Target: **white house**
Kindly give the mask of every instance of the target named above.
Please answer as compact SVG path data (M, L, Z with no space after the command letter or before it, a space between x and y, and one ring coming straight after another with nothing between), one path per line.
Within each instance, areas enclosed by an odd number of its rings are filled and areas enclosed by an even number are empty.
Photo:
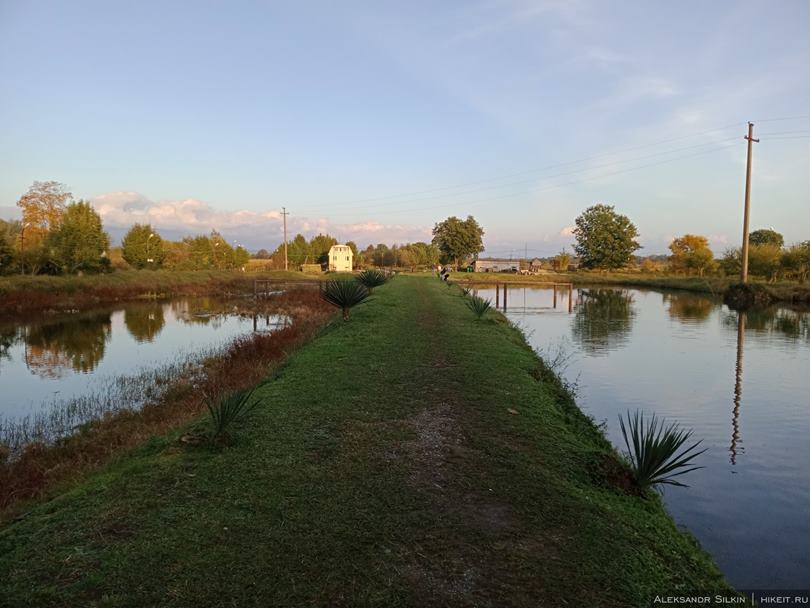
M353 261L353 254L350 246L338 244L331 247L328 256L329 259L328 266L329 271L352 271Z

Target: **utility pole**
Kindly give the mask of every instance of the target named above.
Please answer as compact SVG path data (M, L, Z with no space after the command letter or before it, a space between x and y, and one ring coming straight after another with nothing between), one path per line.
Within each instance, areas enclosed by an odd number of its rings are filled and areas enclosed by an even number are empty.
M748 134L744 137L747 141L747 161L745 191L744 215L742 248L741 255L741 282L746 284L748 277L749 230L750 198L751 179L752 165L752 144L760 140L753 138L753 123L748 121Z
M282 211L284 230L284 267L285 271L288 270L288 265L287 242L287 216L290 213L286 212L286 207L283 207L283 213Z

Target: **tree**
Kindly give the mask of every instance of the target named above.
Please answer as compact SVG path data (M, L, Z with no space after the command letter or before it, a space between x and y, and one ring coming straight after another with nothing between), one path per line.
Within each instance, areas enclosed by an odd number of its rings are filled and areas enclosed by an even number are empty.
M627 265L633 254L641 245L634 239L639 235L636 227L626 216L616 213L613 206L598 204L585 210L575 221L576 227L573 232L577 242L574 248L584 268L617 269Z
M122 241L122 254L124 259L129 265L139 269L146 268L156 268L161 266L166 255L161 237L149 224L136 224L127 232Z
M72 273L78 271L98 272L109 266L109 261L105 255L109 246L109 238L103 229L101 218L88 201L81 200L67 206L57 227L48 234L45 246L50 261L63 272Z
M21 222L13 221L0 220L0 274L9 274L18 269L13 244L19 232Z
M810 275L810 241L806 241L802 243L793 245L783 252L780 261L780 266L785 273L793 278L797 279L800 283L804 283Z
M433 243L439 250L445 262L453 262L458 270L461 261L468 257L476 255L484 250L483 241L484 230L472 216L468 216L466 220L461 220L453 215L442 222L435 224L433 231Z
M772 229L759 229L749 234L749 241L750 245L773 245L779 248L784 247L784 240L783 235Z
M270 252L263 248L259 250L258 250L253 257L256 259L267 260L265 259L270 259L271 255Z
M781 248L774 244L765 244L750 246L748 263L749 267L749 272L753 275L765 277L770 281L775 281L778 277L780 269L781 253Z
M553 263L556 271L567 271L569 265L571 260L571 255L569 254L563 249L560 253L555 256Z
M19 253L21 264L35 273L47 262L47 253L43 248L44 242L49 233L56 228L68 202L72 201L72 195L63 184L53 181L40 182L36 180L26 193L17 201L17 205L22 211L21 229L16 240L16 247Z
M669 247L672 252L670 260L674 269L688 272L693 269L698 272L699 276L703 276L704 272L713 265L714 258L713 253L709 247L707 238L699 235L686 234L682 237L674 238Z
M309 250L314 262L322 264L328 263L328 254L331 247L338 244L338 240L329 235L318 234L317 236L313 237L309 244Z

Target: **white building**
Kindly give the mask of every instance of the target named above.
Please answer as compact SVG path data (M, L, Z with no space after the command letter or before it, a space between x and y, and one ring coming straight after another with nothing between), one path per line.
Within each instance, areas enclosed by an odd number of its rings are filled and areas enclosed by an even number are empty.
M480 259L474 261L474 272L512 272L517 273L520 269L520 264L519 260L491 259Z
M328 256L328 269L331 271L352 271L353 261L353 254L350 246L338 244L331 247Z

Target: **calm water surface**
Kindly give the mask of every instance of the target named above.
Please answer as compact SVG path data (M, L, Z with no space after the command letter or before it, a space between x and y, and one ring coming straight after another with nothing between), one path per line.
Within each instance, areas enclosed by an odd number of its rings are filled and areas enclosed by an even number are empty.
M0 324L0 422L13 423L51 407L55 401L79 397L104 385L105 381L115 377L132 375L168 364L194 354L223 346L235 337L254 331L271 331L287 322L287 318L274 315L255 316L245 313L240 301L204 297L179 299L161 303L133 303L36 322Z
M691 428L709 450L699 460L705 467L684 477L690 488L666 488L664 501L677 522L688 528L714 557L730 582L739 588L809 588L810 579L810 311L776 307L766 312L737 314L712 298L686 293L604 288L574 289L574 309L569 315L567 293L561 293L554 310L552 289L509 288L507 315L526 331L535 349L552 358L561 348L570 357L563 375L579 384L578 404L598 422L606 422L608 437L620 448L624 445L618 426L618 415L628 410L654 412ZM495 289L478 289L480 295L496 301Z

